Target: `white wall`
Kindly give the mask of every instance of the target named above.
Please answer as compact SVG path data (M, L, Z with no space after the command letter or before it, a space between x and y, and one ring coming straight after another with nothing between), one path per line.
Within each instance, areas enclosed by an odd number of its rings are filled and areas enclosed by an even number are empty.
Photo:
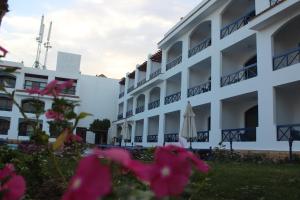
M194 66L189 69L189 88L191 88L199 85L203 83L206 83L211 75L211 67L210 62L204 62L202 65L202 62Z
M165 134L178 133L179 133L180 125L180 112L179 111L175 112L166 114L165 119Z
M149 118L148 127L148 135L155 135L159 133L159 116L157 116Z
M205 104L205 105L194 107L193 106L193 110L195 114L196 130L199 131L204 131L208 130L208 119L211 115L211 111L210 104Z
M135 136L142 136L143 134L144 124L144 120L138 120L140 121L136 121Z

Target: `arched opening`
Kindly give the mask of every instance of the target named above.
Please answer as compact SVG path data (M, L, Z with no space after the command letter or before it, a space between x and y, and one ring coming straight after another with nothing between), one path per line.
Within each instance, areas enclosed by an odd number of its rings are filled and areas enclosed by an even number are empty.
M0 135L8 135L8 131L10 127L10 119L8 118L0 118Z
M136 114L143 112L144 112L145 108L145 96L146 95L142 94L140 95L139 95L137 99Z
M299 63L300 61L300 37L299 39L300 31L300 15L298 15L298 16L292 19L279 28L273 35L273 56L274 54L273 63L273 69L276 70L282 68Z
M247 24L250 20L254 18L255 14L255 0L232 0L230 4L226 7L222 14L222 25L221 34L220 32L221 39L229 35L235 31L236 31Z
M196 27L191 34L189 40L189 57L193 56L194 55L211 45L211 22L209 21L205 21Z
M148 109L150 110L156 108L160 106L160 88L158 87L153 88L150 92L149 101Z
M16 81L16 77L14 75L8 74L0 74L0 85L5 87L8 88L15 88Z
M21 105L22 108L25 113L43 113L45 105L46 104L42 101L37 99L24 99L26 100L22 100Z
M9 97L5 95L0 95L0 110L5 111L11 111L13 106L13 100Z
M168 70L174 67L182 62L182 41L179 41L177 42L168 50L167 55L167 64L166 69Z

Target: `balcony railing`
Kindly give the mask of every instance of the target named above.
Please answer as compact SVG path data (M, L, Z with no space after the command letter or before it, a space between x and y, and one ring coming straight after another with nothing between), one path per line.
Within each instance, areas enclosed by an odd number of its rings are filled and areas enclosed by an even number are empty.
M166 97L165 98L165 105L173 103L179 101L181 98L181 92L179 92L174 94L173 94Z
M222 130L222 141L225 142L255 142L256 140L256 128L242 128L238 129L228 129Z
M296 141L294 140L300 141L300 124L291 124L289 125L281 125L277 126L277 140L280 141Z
M142 136L135 136L134 141L134 142L138 143L142 143Z
M126 117L129 117L133 115L133 111L131 110L130 110L126 112Z
M132 85L132 86L128 88L127 93L129 93L134 90L134 85Z
M285 0L270 0L270 6L274 6L284 1Z
M241 17L231 23L227 25L221 29L221 39L229 35L235 31L248 24L250 20L252 20L255 16L255 10L252 11Z
M178 56L178 57L171 61L166 65L166 69L167 71L174 67L182 62L182 56Z
M285 53L281 55L275 56L273 59L273 70L276 70L287 67L294 64L300 63L300 47L297 48L292 50Z
M233 84L239 82L243 80L246 80L257 76L257 63L250 65L238 71L225 76L221 77L221 87L222 87Z
M198 142L209 142L209 131L200 131L198 132L197 133L197 137L195 141Z
M118 120L123 119L123 113L122 113L118 115Z
M136 114L144 112L145 108L144 104L143 106L140 106L136 108Z
M188 55L188 57L191 57L195 55L205 49L211 45L211 38L208 38L204 40L199 44L193 48L189 50Z
M150 79L154 79L156 77L160 74L161 74L161 68L157 70L150 74Z
M211 91L211 81L209 81L207 82L202 84L198 86L196 86L192 88L188 89L188 97L196 96L197 95Z
M172 133L170 134L165 134L164 137L164 143L167 142L178 142L179 140L179 134L177 133Z
M158 135L148 135L147 138L147 142L151 143L155 143L158 142Z
M139 87L146 83L146 78L143 79L137 83L137 87Z
M157 100L152 102L148 104L148 110L151 110L159 107L160 105L160 99Z
M120 92L119 97L120 98L124 97L124 92Z

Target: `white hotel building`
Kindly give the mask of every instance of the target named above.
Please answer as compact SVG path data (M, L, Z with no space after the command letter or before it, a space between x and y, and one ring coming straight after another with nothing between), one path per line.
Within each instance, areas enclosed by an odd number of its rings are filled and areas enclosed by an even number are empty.
M193 148L205 149L218 146L221 141L229 148L229 141L232 140L234 149L249 150L265 150L288 151L288 139L291 135L294 139L294 150L300 150L300 115L300 0L204 0L171 29L158 44L160 51L148 57L147 61L137 66L135 71L127 74L119 83L118 120L115 121L117 136L121 134L121 127L126 119L129 123L129 129L131 133L131 143L147 147L173 143L179 143L179 133L183 123L183 116L188 100L192 104L195 115L198 137L193 143Z
M12 74L4 73L0 73L0 84L6 83L6 89L10 92L15 90L15 99L22 107L29 118L35 119L34 110L30 103L38 98L28 94L24 89L35 88L44 89L47 84L53 80L63 81L70 80L74 81L73 87L67 91L63 91L61 96L70 101L81 104L74 110L77 112L87 112L93 115L86 118L79 123L76 133L80 134L90 143L94 143L94 134L87 131L91 123L96 119L102 119L107 118L113 121L117 112L116 106L117 102L118 80L88 75L82 75L80 72L80 66L81 56L79 55L60 52L58 53L56 70L46 70L29 67L26 67L21 63L12 62L0 60L0 68L6 67L13 67L17 68L16 72ZM12 100L6 96L3 92L0 92L0 139L20 140L19 141L30 139L28 137L32 132L32 127L29 120L24 120L17 106L13 105ZM41 128L49 134L52 140L57 137L57 132L53 131L48 123L49 120L43 115L40 120L42 125ZM51 109L52 105L52 97L48 96L41 96L37 99L42 102L45 110Z

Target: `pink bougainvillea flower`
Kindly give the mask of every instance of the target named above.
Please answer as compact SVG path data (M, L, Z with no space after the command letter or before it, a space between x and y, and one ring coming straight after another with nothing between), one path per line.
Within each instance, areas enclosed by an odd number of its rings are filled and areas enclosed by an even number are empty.
M114 148L110 149L102 150L98 149L94 149L94 154L98 156L100 158L105 158L109 160L113 161L120 164L124 167L129 167L130 163L132 160L129 152L126 150L118 148Z
M58 87L62 90L71 88L73 86L74 82L73 80L69 80L67 81L66 81L58 85Z
M63 196L62 200L80 200L84 199L93 200L97 200L102 197L110 193L112 185L111 174L108 166L102 165L96 155L91 155L86 157L85 157L80 161L75 174L72 178L69 185L67 190Z
M45 114L46 118L48 119L52 119L61 121L64 120L64 115L61 113L56 112L52 110L48 110Z
M66 138L66 143L70 143L77 142L79 143L83 141L83 140L80 136L72 134L68 134Z
M48 95L53 96L55 97L59 95L59 92L60 94L62 90L60 86L59 88L58 81L56 80L54 80L50 82L46 87L46 88L41 91L41 94L44 95Z
M6 164L4 168L1 170L0 171L0 180L1 180L7 177L12 175L14 173L15 169L13 165L14 164Z
M17 200L21 199L25 192L26 185L25 182L24 178L22 176L14 175L11 178L4 183L1 189L3 191L3 200Z
M38 89L40 88L32 88L30 89L26 89L25 91L31 95L37 94L40 95L42 94L42 91Z

